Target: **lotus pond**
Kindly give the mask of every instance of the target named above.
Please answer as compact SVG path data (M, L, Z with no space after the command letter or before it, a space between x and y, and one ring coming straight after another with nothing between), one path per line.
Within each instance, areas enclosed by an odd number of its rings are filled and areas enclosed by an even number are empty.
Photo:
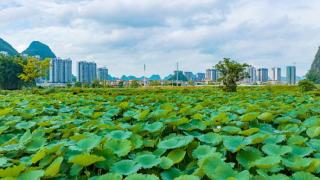
M261 180L285 180L289 179L302 180L319 179L320 173L320 93L312 92L303 94L293 87L258 87L256 88L242 88L236 93L224 93L215 88L127 89L61 89L54 92L42 90L35 94L28 91L1 92L0 99L0 178L29 180L42 179L138 180L196 180L203 179L226 180L247 180L252 179Z

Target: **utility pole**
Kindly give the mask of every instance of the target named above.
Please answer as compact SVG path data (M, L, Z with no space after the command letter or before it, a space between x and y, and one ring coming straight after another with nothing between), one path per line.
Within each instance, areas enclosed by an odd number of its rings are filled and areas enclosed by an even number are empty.
M178 80L179 66L179 62L177 62L177 66L176 75L176 86L178 86Z
M144 86L146 86L146 64L144 64Z

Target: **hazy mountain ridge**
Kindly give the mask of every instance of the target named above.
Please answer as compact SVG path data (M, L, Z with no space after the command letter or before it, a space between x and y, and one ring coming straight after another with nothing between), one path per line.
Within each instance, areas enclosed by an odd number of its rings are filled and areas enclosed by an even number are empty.
M12 45L11 45L7 42L1 38L0 39L0 51L2 51L6 52L10 55L14 56L20 54L16 51L17 50L13 48Z
M55 58L56 56L52 51L49 46L39 41L33 41L26 50L23 51L22 54L26 54L30 56L40 56L41 59L48 58Z

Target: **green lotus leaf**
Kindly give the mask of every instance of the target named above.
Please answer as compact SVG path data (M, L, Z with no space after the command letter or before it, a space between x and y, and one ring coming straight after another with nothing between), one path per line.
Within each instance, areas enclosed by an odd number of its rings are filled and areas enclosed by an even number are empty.
M123 175L129 175L135 173L141 168L139 164L136 163L138 162L131 160L122 160L118 162L117 162L112 166L110 170L111 170L111 172L117 173Z
M77 142L77 146L81 149L86 152L90 152L91 150L99 145L101 140L101 137L99 136L94 135L94 136L89 137L81 140Z
M79 111L80 114L85 116L88 117L92 117L94 113L95 110L91 108L81 108Z
M160 179L156 176L152 174L153 175L147 174L132 174L128 176L124 179L127 180L158 180Z
M23 149L23 147L21 145L17 144L10 144L12 145L8 145L0 147L0 152L4 152L17 151Z
M292 137L291 135L287 141L288 144L291 145L300 145L304 144L307 140L308 139L304 137L299 135L293 135Z
M147 109L147 110L142 111L135 114L134 119L138 120L139 121L145 121L147 118L149 114L150 110Z
M9 164L9 162L8 162L10 159L6 157L0 157L0 168L7 167Z
M282 161L285 166L295 171L307 169L306 168L311 164L312 160L311 158L304 158L296 156L297 157L295 157L288 159L283 159L283 161Z
M159 158L152 154L141 154L137 156L136 155L135 161L138 162L138 163L141 167L146 169L151 168L158 165L160 162L160 158Z
M80 165L85 167L100 161L104 161L105 159L104 157L98 156L91 154L87 154L87 153L85 154L81 154L70 157L69 162Z
M215 152L216 148L214 147L213 147L206 145L202 145L198 146L192 153L192 156L197 159L201 159L205 157L210 155Z
M230 135L239 133L241 130L241 128L234 126L225 126L222 128L222 132L223 131L229 134L230 134Z
M70 169L70 175L73 176L78 176L80 174L84 167L78 164L73 164Z
M59 173L61 165L63 161L63 157L59 157L57 158L48 166L44 172L44 176L49 177L54 177Z
M118 130L117 130L110 132L107 136L112 138L115 139L122 140L130 138L132 134L132 132L128 131Z
M244 171L240 172L234 171L231 165L222 161L217 155L212 155L214 156L209 156L204 159L202 165L204 173L210 178L213 179L221 180L232 179L243 179L248 180L250 179L250 175L248 171Z
M259 132L259 128L252 128L239 132L240 135L243 135L248 136L253 134Z
M11 127L8 126L0 126L0 135L8 129Z
M314 173L318 173L319 175L320 171L320 159L318 158L314 158L310 159L312 160L311 164L310 164L306 170L306 171Z
M188 118L184 117L182 118L176 117L174 118L169 118L164 121L165 123L173 126L178 126L188 123L190 120Z
M311 127L307 129L306 133L310 138L314 138L320 136L320 126L318 127Z
M38 151L38 150L46 144L47 139L41 136L33 136L30 142L26 145L25 146L27 150L27 151L32 152Z
M184 158L186 154L186 151L185 151L181 149L177 149L170 151L167 157L172 160L174 164L176 164L182 161Z
M130 140L132 143L133 149L138 149L142 147L144 142L142 136L141 136L137 134L133 134L130 138Z
M251 164L251 166L255 166L262 169L269 169L274 167L280 164L281 162L281 158L278 156L267 156L262 158L261 158L255 161Z
M109 141L108 139L104 146L105 149L109 149L110 150L115 154L120 157L122 157L128 154L131 150L132 146L131 141L124 139L125 140L110 139Z
M160 131L163 126L163 123L161 122L155 122L150 124L146 124L143 126L143 130L153 133L159 131Z
M292 154L297 156L304 157L310 155L314 150L312 148L308 147L304 147L295 145L291 145L292 150Z
M257 149L253 147L246 147L241 150L241 151L237 153L236 158L239 163L240 164L248 170L252 167L251 166L252 162L253 162L261 158L262 158L263 154Z
M199 180L201 179L197 176L191 175L182 175L173 179L176 180Z
M174 164L174 163L170 158L166 157L161 157L161 160L159 166L163 169L167 169L171 168Z
M273 114L269 112L267 112L260 114L257 118L260 120L267 122L269 122L273 120L274 116Z
M190 122L179 126L178 127L179 129L184 130L190 131L195 130L205 130L206 128L205 122L204 124L202 121L194 119L190 120L192 121L188 121Z
M274 174L270 176L265 175L263 176L258 176L254 179L258 179L273 180L289 180L291 179L287 176L283 174Z
M268 155L273 156L281 156L291 152L292 150L293 149L289 146L284 146L273 144L267 144L262 147L262 151Z
M303 171L299 172L295 172L292 177L293 180L319 180L320 178L313 175L313 174L306 172L302 172Z
M99 176L95 176L88 179L90 180L122 180L122 175L115 173L109 173Z
M161 119L164 118L168 118L169 114L168 116L169 112L165 110L157 109L159 110L156 110L150 113L149 116L151 119L156 120L156 121Z
M161 173L160 172L161 178L163 180L171 180L184 174L181 170L173 167L168 170Z
M320 153L320 139L311 139L308 143L307 141L307 145L312 148L316 151L319 151Z
M159 141L158 148L167 149L173 149L182 147L187 145L191 142L193 141L193 137L191 136L183 136L179 135L177 136L171 137L167 139L165 139L160 142Z
M18 180L40 180L41 177L44 176L44 171L42 170L33 170L31 171L25 172L18 176Z
M291 179L287 176L283 174L273 174L275 175L271 175L268 179L269 180L289 180Z
M258 144L264 142L269 136L270 135L263 133L259 132L257 133L247 137L246 138L245 140L247 144Z
M273 122L276 124L286 124L290 122L292 122L293 119L289 116L282 116L284 117L279 117L275 118Z
M240 150L247 145L245 141L245 138L241 136L225 136L223 139L223 144L226 149L234 153L235 152L239 151Z
M22 121L24 122L19 122L18 125L17 123L15 127L18 129L26 129L27 130L35 126L37 124L35 122L29 121Z
M320 125L320 117L312 116L314 117L311 117L307 119L303 122L303 126L308 127L319 127Z
M240 117L240 120L244 122L248 122L251 121L256 120L256 119L259 115L259 113L255 112L252 112L245 114Z
M205 143L212 144L214 146L215 146L221 143L222 141L222 136L221 136L218 134L211 132L210 133L204 134L200 136L197 137L200 141Z
M21 172L25 170L26 166L24 164L20 164L20 165L9 167L8 167L4 169L0 169L0 176L1 178L10 177L15 177L19 176Z
M286 140L286 136L284 135L275 134L277 135L271 135L269 134L267 138L262 142L265 144L270 144L274 143L275 144L280 143Z
M0 116L4 116L10 113L13 109L14 108L3 108L5 109L1 109L0 112Z
M32 133L31 135L30 130L27 130L21 137L19 140L19 144L24 145L30 142L32 138Z

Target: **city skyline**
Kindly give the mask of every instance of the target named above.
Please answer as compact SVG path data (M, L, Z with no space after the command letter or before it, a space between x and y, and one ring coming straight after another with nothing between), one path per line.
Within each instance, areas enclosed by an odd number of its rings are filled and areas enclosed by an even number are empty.
M0 37L8 41L20 52L27 47L31 41L38 40L49 45L59 57L70 58L76 61L86 60L95 61L100 66L110 68L110 73L119 76L128 72L133 75L143 76L143 64L147 64L147 74L159 74L163 76L172 72L175 68L176 61L180 62L180 66L187 71L199 72L212 66L225 57L250 64L256 67L265 66L269 68L276 66L283 69L288 65L297 65L297 75L302 76L309 70L320 43L320 26L318 22L320 2L316 0L304 1L296 1L284 0L270 3L270 0L253 1L243 0L236 1L210 0L192 0L188 1L176 0L133 1L127 0L104 1L100 0L87 0L73 1L59 0L53 1L45 0L41 1L31 0L2 0L0 6ZM77 73L74 68L73 73Z

